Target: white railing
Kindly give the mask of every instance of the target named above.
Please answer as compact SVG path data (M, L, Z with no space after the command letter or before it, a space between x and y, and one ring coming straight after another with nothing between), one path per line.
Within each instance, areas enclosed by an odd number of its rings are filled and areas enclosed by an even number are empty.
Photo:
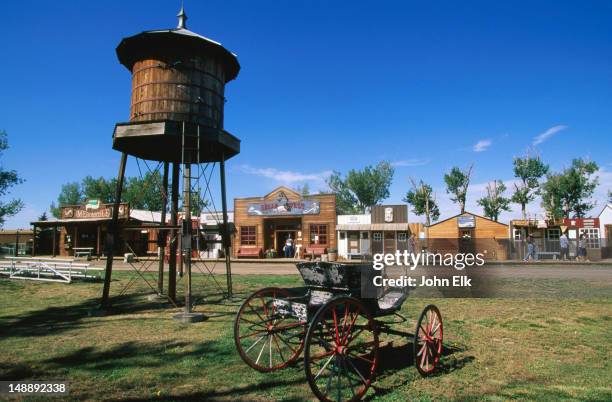
M7 275L12 279L20 279L44 281L67 283L71 283L73 278L88 279L98 279L103 268L90 267L90 264L76 263L71 259L31 258L33 257L8 257L0 261L0 275Z

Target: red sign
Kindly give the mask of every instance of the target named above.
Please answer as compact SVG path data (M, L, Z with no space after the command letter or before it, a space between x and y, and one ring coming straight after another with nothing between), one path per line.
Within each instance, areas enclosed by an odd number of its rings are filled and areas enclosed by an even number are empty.
M564 226L572 227L577 228L598 228L600 225L599 218L564 218L563 220Z

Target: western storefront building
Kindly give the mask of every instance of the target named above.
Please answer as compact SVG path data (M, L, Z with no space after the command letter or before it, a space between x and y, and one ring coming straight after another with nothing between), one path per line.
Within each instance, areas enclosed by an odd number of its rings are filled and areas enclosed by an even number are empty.
M345 259L360 258L379 253L393 253L397 250L403 251L408 249L408 239L412 233L418 234L419 224L409 225L407 205L378 205L370 207L370 214L348 215L339 215L337 220L338 244L338 255Z
M287 239L291 237L296 257L301 257L308 254L318 255L326 252L330 249L336 249L336 237L335 233L336 219L336 194L323 194L303 195L282 185L263 197L239 198L234 200L234 223L236 228L233 251L234 257L282 256Z
M427 237L426 241L428 250L435 253L482 253L485 259L492 260L504 260L508 258L508 245L509 229L508 225L468 212L454 216L431 225L426 229Z
M31 222L34 232L48 230L56 236L51 235L48 240L51 244L44 245L40 244L34 246L33 255L37 254L36 250L53 255L66 256L76 256L80 253L98 257L104 254L105 239L112 217L113 204L103 204L96 200L90 200L84 205L65 206L61 208L61 219ZM126 202L119 205L118 215L119 221L120 239L115 245L115 254L132 253L140 256L157 254L157 240L158 230L151 227L159 225L161 217L159 212L139 210L132 210Z

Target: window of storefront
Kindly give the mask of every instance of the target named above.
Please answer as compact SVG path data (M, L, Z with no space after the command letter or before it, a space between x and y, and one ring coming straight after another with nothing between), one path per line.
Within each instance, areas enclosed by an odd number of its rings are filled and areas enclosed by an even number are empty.
M374 232L373 235L373 240L378 242L381 241L382 241L382 232Z
M310 224L310 244L327 244L328 240L328 224Z
M407 241L407 233L403 232L398 232L398 236L397 240L400 242L404 242Z
M600 248L599 232L599 228L581 228L580 230L579 228L579 233L584 235L585 237L587 248Z
M522 240L523 238L523 230L521 229L515 229L517 228L513 229L513 239L516 240Z
M367 232L361 232L361 239L364 240L368 240L369 238L369 233Z
M561 231L560 230L559 228L549 228L547 231L547 235L549 240L559 240Z
M242 245L256 245L256 226L242 226L240 230L240 241Z

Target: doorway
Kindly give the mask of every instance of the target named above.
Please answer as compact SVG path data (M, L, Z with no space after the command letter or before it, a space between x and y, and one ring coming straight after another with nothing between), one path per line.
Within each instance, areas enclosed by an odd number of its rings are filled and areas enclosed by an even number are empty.
M296 230L275 230L275 248L279 257L284 257L284 247L289 236L293 241L294 250L295 252L296 238Z

